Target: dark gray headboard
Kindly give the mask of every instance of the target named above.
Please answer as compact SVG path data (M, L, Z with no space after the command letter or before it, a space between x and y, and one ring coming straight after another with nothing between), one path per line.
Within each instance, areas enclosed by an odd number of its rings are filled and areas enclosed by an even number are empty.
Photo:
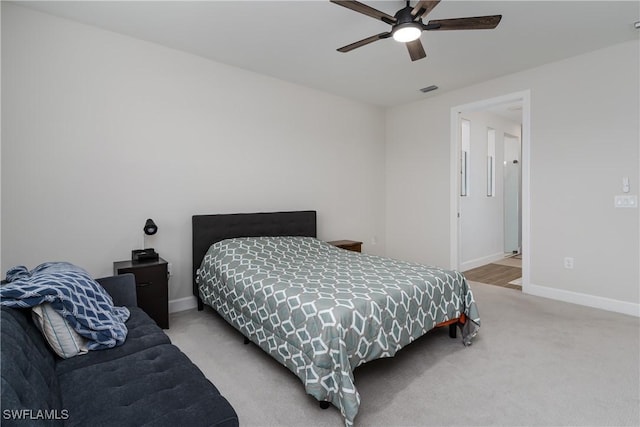
M197 286L195 282L197 270L210 246L219 241L230 238L239 237L280 236L298 236L317 237L316 222L316 211L293 211L289 212L247 213L230 214L200 215L192 215L193 275L193 294L198 297ZM198 298L198 307L201 308L201 302Z

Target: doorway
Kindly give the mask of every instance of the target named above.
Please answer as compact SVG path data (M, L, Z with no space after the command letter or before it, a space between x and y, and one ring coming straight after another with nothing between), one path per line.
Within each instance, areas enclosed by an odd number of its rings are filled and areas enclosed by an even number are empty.
M525 91L454 107L451 111L451 176L450 180L451 194L451 248L450 259L452 268L470 272L481 267L484 271L475 271L489 277L478 281L500 280L502 286L519 288L526 292L529 281L530 254L529 213L529 156L530 134L530 91ZM481 112L493 114L510 113L512 119L516 113L521 126L515 131L499 132L488 126L489 134L485 141L487 153L478 149L475 143L475 164L473 149L466 149L465 163L461 158L463 149L461 120ZM485 231L491 228L488 222L476 224L470 228L470 223L477 221L483 212L474 210L478 203L500 205L501 231L493 231L493 240L499 236L499 242L493 242L493 249L471 253L474 245L469 241L469 234L476 238L480 233L471 230ZM468 182L470 171L465 169L465 164L485 169L486 173L482 180L476 178L476 182ZM495 146L490 145L492 129L495 136ZM516 271L521 277L517 280L512 280ZM476 202L472 202L470 196L475 194ZM501 279L490 279L492 275L497 275Z

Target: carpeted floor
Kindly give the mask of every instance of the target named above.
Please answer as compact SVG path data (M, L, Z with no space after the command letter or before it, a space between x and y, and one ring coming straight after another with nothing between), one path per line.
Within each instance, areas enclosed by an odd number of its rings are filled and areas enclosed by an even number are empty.
M367 363L355 370L356 383L361 396L360 412L356 418L356 426L609 426L640 426L640 319L633 317L531 296L500 287L471 283L483 324L472 346L464 348L459 339L449 339L447 328L431 332L398 353L396 357ZM244 345L241 335L210 309L202 311L191 310L171 315L171 328L167 332L171 338L203 371L235 407L242 426L344 426L342 417L335 407L322 411L315 400L306 394L299 379L253 344Z

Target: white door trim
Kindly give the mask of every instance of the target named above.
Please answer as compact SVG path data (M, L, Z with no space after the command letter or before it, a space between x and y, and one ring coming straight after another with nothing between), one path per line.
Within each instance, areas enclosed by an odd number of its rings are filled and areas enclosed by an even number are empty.
M450 268L458 270L460 266L460 221L458 216L460 204L459 184L460 176L460 165L459 159L460 143L459 118L462 113L483 110L501 104L517 102L522 102L522 271L523 275L522 280L523 292L526 292L530 282L531 241L530 226L531 219L530 180L531 109L530 100L530 90L526 90L458 106L451 108L450 123L451 127L450 158Z

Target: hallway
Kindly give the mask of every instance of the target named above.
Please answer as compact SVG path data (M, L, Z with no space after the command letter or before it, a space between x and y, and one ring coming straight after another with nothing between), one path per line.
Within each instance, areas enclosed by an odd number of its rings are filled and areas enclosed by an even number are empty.
M522 280L522 258L520 253L518 255L506 257L502 260L469 270L463 273L467 280L514 289L522 290L521 282Z

